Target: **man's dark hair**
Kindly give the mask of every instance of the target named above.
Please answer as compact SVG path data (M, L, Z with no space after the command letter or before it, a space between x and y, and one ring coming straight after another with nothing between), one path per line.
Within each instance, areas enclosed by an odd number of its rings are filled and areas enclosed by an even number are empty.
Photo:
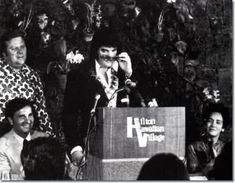
M25 37L23 32L17 29L13 30L7 31L1 36L1 53L6 52L7 42L8 41L14 38L18 37L22 37L24 39Z
M64 148L57 139L53 138L40 137L30 141L24 141L23 148L21 154L21 158L25 173L25 180L63 180L64 178L65 164L65 150Z
M117 32L109 28L103 28L99 30L94 34L94 36L91 45L90 54L91 60L97 59L97 53L98 49L102 46L112 47L116 47L119 52L120 50L121 44L119 38L119 36Z
M183 162L175 155L171 153L160 153L155 155L146 162L144 164L142 167L138 177L137 180L189 180L189 176L186 168Z
M203 118L205 123L213 112L217 112L221 114L223 118L223 127L226 127L228 125L229 121L229 112L228 110L223 104L219 103L210 103L205 107L203 115Z
M13 118L14 114L21 109L27 106L30 106L34 115L35 118L35 111L33 105L33 104L30 100L23 98L15 98L11 100L6 103L5 113L5 117L6 119L10 117L11 118Z

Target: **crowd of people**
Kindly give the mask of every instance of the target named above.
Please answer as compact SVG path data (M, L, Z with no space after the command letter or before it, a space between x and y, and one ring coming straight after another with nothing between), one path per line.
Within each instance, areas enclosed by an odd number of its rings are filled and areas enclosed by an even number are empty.
M181 82L185 82L178 73L181 69L176 67L172 62L165 62L164 66L171 76L168 86L157 87L150 91L147 86L148 78L143 77L140 65L137 70L131 52L123 44L122 39L116 30L107 25L95 31L92 41L86 41L88 54L84 62L74 67L64 62L66 55L66 41L63 37L55 43L54 50L59 61L47 64L44 70L47 74L43 75L39 70L33 69L34 63L26 62L28 54L32 60L32 54L27 53L28 48L25 36L21 31L16 29L5 32L1 37L0 83L0 165L1 179L24 180L70 180L69 174L68 161L78 166L85 163L87 157L88 136L94 124L93 119L97 107L153 107L164 106L162 100L169 100L172 106L183 105L182 103L174 103L174 97L181 97L177 91L175 96L165 95L161 98L160 88L169 94L174 90L180 90L182 85L176 86ZM184 162L173 154L156 154L145 163L139 173L138 180L189 180L191 175L200 175L209 180L232 180L232 142L225 142L220 138L229 120L229 114L226 107L220 103L209 103L203 107L203 127L196 142L185 143L187 147ZM61 95L57 93L56 104L50 103L52 94L47 92L50 87L55 87ZM221 170L225 167L230 168L224 175ZM185 44L178 42L184 53ZM158 78L165 74L159 71ZM162 86L160 81L155 85ZM57 79L51 81L52 76ZM31 51L33 43L29 46ZM47 110L50 104L50 111Z
M53 132L50 121L46 112L45 104L45 100L40 79L36 72L25 64L27 48L25 44L23 35L16 31L8 32L3 37L4 50L1 70L1 113L2 119L1 124L8 123L10 127L10 131L5 133L0 139L0 166L2 174L9 174L17 179L36 180L48 180L65 178L65 149L50 138L56 136ZM72 162L78 165L84 160L84 153L86 153L86 139L90 129L90 121L96 107L141 106L141 101L136 90L131 91L131 86L137 84L130 79L133 73L131 59L126 51L120 50L118 39L114 32L108 29L103 29L96 33L92 42L90 60L79 67L69 72L65 92L63 111L63 124L68 157L71 158ZM223 131L228 119L228 114L225 107L221 104L210 104L204 114L205 131L201 140L189 145L186 155L187 168L189 173L199 173L209 179L216 177L216 171L215 167L225 166L221 160L214 166L217 159L225 147L225 143L219 139L220 135ZM178 177L166 176L170 173L166 167L166 170L162 170L162 177L159 175L158 179L166 179L163 177L173 177L170 179L184 179L188 178L186 169ZM153 160L153 165L146 163L142 170L143 172L153 166L153 170L161 174L156 167L156 160ZM146 175L142 172L138 179L155 179L158 174ZM179 172L179 167L186 168L184 164L177 165L173 171ZM176 157L160 157L169 160ZM120 92L116 92L119 88L123 88ZM54 149L59 149L56 154ZM225 179L230 178L226 174ZM50 136L48 140L44 138ZM153 159L158 159L156 155ZM233 158L226 156L227 159ZM45 137L40 140L39 137ZM53 170L57 170L53 174ZM226 163L231 162L227 160Z

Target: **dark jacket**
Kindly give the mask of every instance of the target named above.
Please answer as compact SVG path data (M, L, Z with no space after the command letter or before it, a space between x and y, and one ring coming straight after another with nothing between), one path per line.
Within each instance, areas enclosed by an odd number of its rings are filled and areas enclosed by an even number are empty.
M100 94L101 96L98 102L97 107L106 107L107 105L108 99L104 90L101 84L96 78L95 66L93 65L85 64L75 70L73 70L68 73L67 83L64 100L63 113L63 125L66 142L70 150L77 145L84 146L84 140L87 131L89 118L90 116L90 112L94 105L95 97L96 94ZM125 76L122 70L120 68L118 72L119 84L119 88L124 85ZM127 91L123 91L118 93L117 100L117 107L122 106L119 99L126 97ZM132 92L129 94L132 95Z

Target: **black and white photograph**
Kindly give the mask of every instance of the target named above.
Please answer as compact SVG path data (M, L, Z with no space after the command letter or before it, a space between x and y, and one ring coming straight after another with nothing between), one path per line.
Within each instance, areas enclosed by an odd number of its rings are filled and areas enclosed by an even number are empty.
M233 111L234 75L233 71L234 43L233 37L234 29L234 2L230 0L0 0L0 181L152 181L233 181Z

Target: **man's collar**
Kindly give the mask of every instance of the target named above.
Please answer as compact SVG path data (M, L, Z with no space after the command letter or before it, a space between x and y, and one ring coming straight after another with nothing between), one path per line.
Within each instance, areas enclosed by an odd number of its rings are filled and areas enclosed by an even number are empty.
M12 129L13 134L17 140L18 141L22 143L23 143L24 138L23 138L20 136ZM31 140L31 137L30 132L25 139L29 141Z

